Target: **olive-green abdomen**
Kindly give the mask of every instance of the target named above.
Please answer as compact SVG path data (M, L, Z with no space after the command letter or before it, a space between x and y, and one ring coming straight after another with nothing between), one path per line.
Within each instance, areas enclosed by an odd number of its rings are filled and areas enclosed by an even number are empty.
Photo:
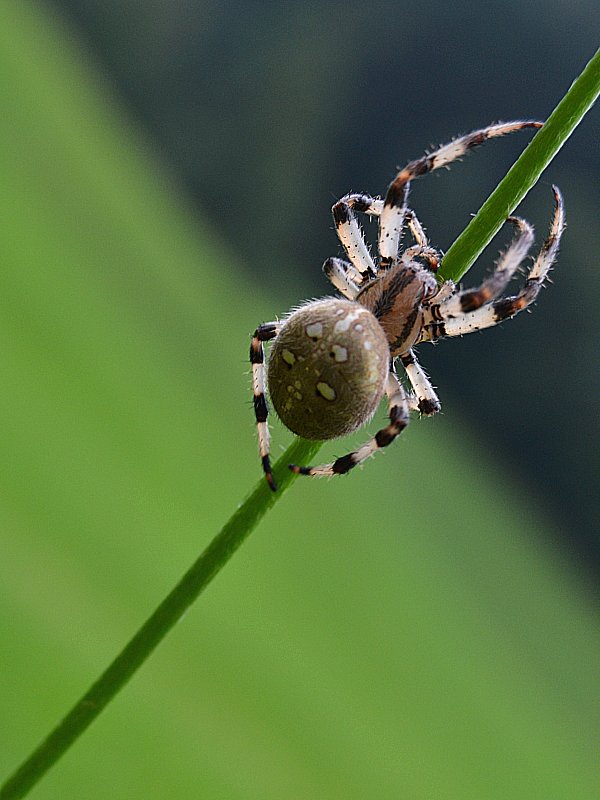
M374 413L383 395L389 368L389 348L383 330L371 312L358 303L334 298L310 302L291 314L284 324L271 347L268 363L268 386L272 403L283 423L293 432L307 439L322 440L344 436L364 424Z

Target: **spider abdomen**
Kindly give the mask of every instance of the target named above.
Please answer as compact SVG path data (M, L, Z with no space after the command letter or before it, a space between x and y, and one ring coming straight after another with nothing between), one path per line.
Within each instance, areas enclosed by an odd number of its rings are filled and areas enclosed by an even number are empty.
M268 384L271 401L283 423L293 432L307 439L322 440L337 438L353 431L365 423L374 413L383 395L389 369L389 347L383 330L371 312L360 304L346 300L328 298L323 300L310 302L292 313L284 323L271 348L268 363Z

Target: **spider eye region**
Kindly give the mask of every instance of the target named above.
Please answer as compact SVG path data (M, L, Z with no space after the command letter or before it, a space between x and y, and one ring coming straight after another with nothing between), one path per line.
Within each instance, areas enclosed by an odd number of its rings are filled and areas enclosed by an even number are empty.
M333 439L350 433L370 420L383 396L389 369L390 351L384 332L374 315L362 305L348 300L327 298L305 304L287 318L270 348L267 376L269 393L273 406L284 424L293 432L307 439L318 440Z

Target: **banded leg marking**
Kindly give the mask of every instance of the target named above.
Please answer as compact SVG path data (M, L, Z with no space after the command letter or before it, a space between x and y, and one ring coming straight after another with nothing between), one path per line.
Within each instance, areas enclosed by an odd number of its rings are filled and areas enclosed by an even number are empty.
M405 216L405 219L411 233L417 244L424 248L429 247L429 242L427 236L423 227L413 210L407 208Z
M352 264L360 277L359 284L374 277L376 273L376 267L365 240L358 220L353 210L373 215L379 212L380 202L367 195L351 194L345 196L333 205L332 212L338 236Z
M368 195L356 194L351 194L342 199L357 211L361 211L371 216L379 217L383 210L384 204L384 200L380 198L372 198ZM422 246L428 246L429 242L422 224L413 210L407 208L405 218L407 224L416 243Z
M391 444L394 440L404 429L408 423L409 413L407 398L404 389L395 373L390 371L387 381L385 391L389 405L389 424L377 432L375 436L355 451L339 458L332 463L314 467L306 467L295 465L290 465L290 469L297 474L320 477L346 473L363 462L378 450Z
M352 276L356 271L350 263L335 257L330 257L323 263L323 271L328 279L337 290L348 299L355 300L360 290L359 286L355 281ZM362 277L358 274L360 281Z
M517 295L498 299L475 310L452 318L445 318L442 305L439 310L442 315L442 320L427 325L421 338L430 340L445 336L456 336L487 328L514 316L534 302L556 258L561 238L565 225L564 205L561 193L557 187L553 186L555 210L549 233L528 275L524 287Z
M427 262L431 271L436 272L439 266L441 259L441 255L438 251L431 247L417 244L408 248L402 253L401 260L402 262L407 263L415 259L421 259Z
M499 296L506 287L525 258L534 240L533 228L525 220L515 217L511 217L507 220L516 226L517 232L513 241L497 261L494 271L476 288L456 292L453 296L446 300L435 304L430 307L431 319L443 319L464 314L475 310Z
M525 258L533 242L533 229L529 223L519 217L509 217L508 221L517 227L517 232L513 241L497 261L493 272L476 289L466 289L456 292L439 290L433 302L425 312L425 324L429 325L451 317L456 317L477 309L495 299L506 287ZM451 282L448 287L453 288Z
M436 393L428 377L420 365L413 350L409 350L408 353L401 356L401 360L417 399L417 409L421 414L429 416L438 413L441 409L441 405Z
M447 165L466 154L470 150L489 139L501 136L525 128L541 128L543 123L532 121L518 121L492 125L457 138L429 154L411 162L399 172L389 186L384 201L384 206L380 216L379 247L382 268L389 266L398 255L400 241L407 212L407 201L411 180Z
M281 327L281 322L269 322L259 326L253 334L250 347L250 362L252 366L253 388L253 401L255 413L261 462L266 479L271 489L276 492L277 487L273 478L270 461L270 438L268 424L268 408L265 391L264 348L263 343L276 337Z

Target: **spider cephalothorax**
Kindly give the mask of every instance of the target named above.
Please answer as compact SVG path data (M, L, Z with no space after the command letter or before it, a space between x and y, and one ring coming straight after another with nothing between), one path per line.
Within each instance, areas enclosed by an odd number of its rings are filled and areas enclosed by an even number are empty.
M527 222L517 217L508 217L517 230L512 243L499 258L492 273L474 290L458 290L450 280L439 285L435 276L442 255L430 246L420 221L406 205L410 180L452 162L488 139L526 128L539 128L543 123L518 121L490 126L458 138L408 165L392 181L383 200L360 194L348 194L332 207L336 229L349 261L330 257L323 266L326 276L344 298L327 298L304 304L282 321L263 324L254 333L249 354L253 371L254 401L261 459L268 484L276 490L270 464L263 342L272 340L267 376L270 396L278 415L289 429L306 439L325 440L348 434L369 421L385 393L389 406L389 423L361 447L329 464L313 467L289 465L295 473L321 477L346 473L381 448L390 444L407 425L411 409L428 416L440 411L440 403L430 381L418 363L413 349L419 342L460 335L495 325L519 312L534 302L556 256L564 226L564 209L560 191L554 186L555 210L549 234L528 273L524 287L514 296L500 297L533 243L533 230ZM379 217L378 260L372 259L356 217L356 211ZM412 391L406 391L393 368L396 358L401 361ZM415 244L401 251L400 242L404 227L409 228Z

